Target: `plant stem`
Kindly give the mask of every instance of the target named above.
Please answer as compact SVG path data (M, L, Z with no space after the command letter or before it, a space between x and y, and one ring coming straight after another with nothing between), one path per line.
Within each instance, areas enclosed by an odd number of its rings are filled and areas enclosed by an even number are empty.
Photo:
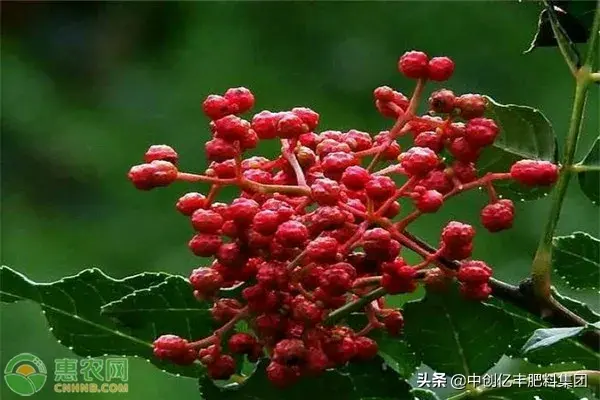
M577 81L571 117L563 154L561 160L562 166L554 192L551 209L533 261L531 274L534 284L535 293L539 299L546 300L550 298L551 275L552 241L560 215L561 210L572 173L572 167L576 148L581 128L586 99L590 81L589 76L589 67L584 65L577 73Z
M385 295L386 293L384 289L380 287L353 301L348 303L332 312L328 315L324 322L327 324L333 324L349 314L353 312L361 309L368 304L373 301Z
M571 166L571 171L574 173L593 172L591 171L596 172L600 171L600 165L590 165L576 164Z

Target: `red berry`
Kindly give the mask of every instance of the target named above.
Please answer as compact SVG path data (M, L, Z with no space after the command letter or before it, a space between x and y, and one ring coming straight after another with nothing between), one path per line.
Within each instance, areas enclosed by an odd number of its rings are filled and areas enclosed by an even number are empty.
M467 162L455 161L452 165L452 172L455 177L462 183L468 183L473 181L477 179L477 172L475 166L472 162Z
M235 360L229 355L220 355L211 363L207 365L207 373L210 378L214 380L222 380L229 379L235 372Z
M312 199L316 201L320 205L335 205L340 199L341 188L337 182L327 178L323 178L321 179L317 179L311 186L311 195Z
M477 94L466 94L459 96L456 100L456 105L460 110L460 116L465 119L469 119L473 118L482 117L485 112L487 104L487 100L484 96Z
M345 133L343 140L350 147L352 151L356 152L366 150L372 148L373 140L368 133L352 129Z
M445 227L442 232L442 240L445 245L452 247L458 247L470 244L475 236L475 231L473 227L467 224L462 223L457 221L450 221Z
M418 51L410 51L403 54L400 58L398 62L398 68L400 72L409 78L418 79L423 78L427 78L428 74L428 64L429 58L425 53Z
M394 91L391 87L387 86L382 86L376 88L373 93L375 100L378 100L384 102L389 102L393 101L394 97Z
M421 147L413 147L400 155L400 162L406 173L412 176L418 176L422 177L427 175L431 171L435 169L439 164L439 159L436 153L432 149Z
M460 291L463 296L464 297L469 300L480 301L486 300L488 298L492 291L491 287L486 283L478 285L460 285Z
M207 158L212 161L222 162L223 161L234 158L238 153L238 151L232 143L219 138L215 138L205 143L205 150Z
M339 180L341 177L343 172L349 167L358 164L358 160L353 154L341 152L334 152L325 156L322 160L321 165L323 173L326 177L335 180Z
M423 282L428 292L441 293L445 293L450 287L452 280L445 272L438 268L427 270L424 278Z
M298 247L304 245L308 238L309 234L308 230L305 225L297 221L287 221L278 227L275 233L275 238L280 244L286 248L291 248Z
M206 197L200 193L194 192L190 192L180 197L176 204L176 207L179 212L184 215L189 216L193 214L193 212L205 206L206 202Z
M354 342L356 346L356 352L355 359L363 361L367 361L373 358L377 355L378 351L378 343L368 337L362 336L354 338Z
M251 127L256 133L260 139L274 139L277 135L277 126L281 116L282 115L265 110L260 112L254 116L251 122Z
M309 348L306 358L306 362L305 366L306 372L310 375L317 375L321 373L326 370L329 366L330 362L327 356L321 349L317 348Z
M306 249L308 257L315 262L320 263L326 263L335 261L337 257L339 244L335 238L323 236L324 237L319 237L313 240L308 244Z
M149 163L133 166L128 173L128 177L135 187L141 190L150 190L157 187L167 186L177 179L178 171L176 166L169 162L160 160L156 160Z
M435 190L427 190L418 197L415 201L415 205L420 212L427 213L433 213L437 211L443 204L444 199L443 195L439 192Z
M456 105L456 98L455 94L451 91L446 89L442 89L432 93L429 98L428 102L431 110L437 113L451 113L455 109Z
M496 232L511 228L513 224L514 216L514 206L512 200L504 199L493 203L489 204L483 208L480 215L482 224L489 232Z
M363 236L363 247L366 253L371 253L386 252L389 248L391 241L391 234L386 230L382 228L374 228L366 231Z
M232 114L236 112L236 106L231 104L229 100L222 96L216 95L209 95L204 101L202 105L203 110L206 116L213 120L219 119L227 115Z
M242 304L238 300L234 299L227 298L223 298L216 301L213 306L210 310L212 318L217 322L221 324L224 324L229 321L238 314L239 310L242 308Z
M417 271L413 268L405 264L401 258L392 262L384 263L382 268L384 272L382 278L381 285L389 294L408 293L416 290L416 282L414 279L416 275Z
M274 233L277 229L280 223L279 215L276 211L268 210L264 210L259 212L255 215L253 219L252 226L256 231L264 235L270 235Z
M554 164L548 161L532 160L521 160L512 165L510 171L511 177L518 182L527 186L549 186L556 182L558 178L558 167Z
M379 202L386 200L393 196L396 191L396 184L390 177L381 175L373 175L370 179L365 185L365 191L368 197L374 201Z
M454 72L455 64L450 58L446 57L433 57L429 62L427 68L427 75L429 79L436 81L444 81L450 78Z
M250 123L247 121L234 115L229 115L215 121L214 120L215 137L229 142L240 141L247 135L250 129Z
M360 166L351 166L346 169L343 173L341 178L341 182L348 188L352 190L362 190L367 182L370 180L370 175L367 170Z
M285 289L289 281L287 270L284 266L276 262L265 262L260 265L257 272L256 277L257 281L263 288L268 289Z
M468 121L466 125L465 138L473 147L483 147L491 145L496 138L499 131L498 127L493 120L485 118L473 118Z
M247 333L236 333L229 338L228 342L228 346L229 350L233 353L242 354L248 354L252 352L257 344L258 343L255 337Z
M419 147L428 148L432 150L437 153L441 152L443 149L443 139L441 135L433 131L425 131L417 135L414 142L414 145Z
M314 303L299 295L292 302L291 309L292 307L292 317L296 320L300 321L304 324L309 326L313 326L317 324L322 321L323 315L323 310L318 306Z
M231 88L226 91L223 97L228 100L230 104L237 106L237 113L244 113L250 110L254 106L255 100L254 96L250 90L244 87L239 87L235 88Z
M198 256L203 257L209 257L215 255L219 249L222 243L221 237L217 235L213 234L205 234L201 233L197 234L189 241L188 246L193 253Z
M223 284L223 278L215 269L202 267L193 270L189 278L191 284L195 290L197 290L202 297L207 298L211 297L220 289Z
M302 340L296 339L285 339L278 342L274 348L272 358L273 361L281 364L290 366L294 365L298 365L303 362L307 354L307 351Z
M319 281L319 285L324 292L331 296L341 296L351 289L352 286L353 276L345 270L341 268L329 267L322 274Z
M452 140L448 146L448 150L453 157L457 160L466 163L474 162L480 157L481 148L474 146L467 141L465 137L459 137Z
M158 358L171 361L179 365L188 365L194 362L196 358L196 352L191 348L190 348L187 340L175 335L168 334L166 335L162 335L153 342L153 353Z
M212 234L216 233L220 230L222 226L224 221L222 216L215 211L202 209L198 209L192 214L191 219L192 224L195 230L201 233Z
M376 135L375 138L374 145L377 146L386 145L386 147L382 154L382 160L396 160L399 155L400 155L401 151L400 145L393 139L390 143L389 132L387 131L383 131Z
M266 371L268 380L275 386L281 388L286 387L292 384L297 381L300 376L299 371L291 367L280 364L276 362L272 362L267 366Z
M250 199L242 198L237 198L231 203L227 209L227 217L232 220L237 224L243 226L249 225L252 221L255 215L259 212L260 208L259 204L255 201Z
M468 244L457 246L444 246L442 254L445 258L452 260L463 260L470 257L472 253L473 249L473 243L468 243Z
M403 315L399 311L393 311L383 318L383 322L386 329L389 335L396 336L400 334L404 325Z
M444 170L433 170L425 177L419 181L419 185L431 190L435 190L443 194L450 192L454 186L452 180Z
M287 112L282 115L277 124L277 136L284 138L295 138L304 133L309 131L308 127L299 116L291 112Z
M309 131L313 131L318 125L319 121L319 114L309 108L303 107L296 107L291 110L292 114L293 113L301 119L303 123L307 126Z
M144 158L145 162L149 163L156 160L160 160L167 161L175 165L177 164L178 160L178 155L176 151L171 147L167 145L152 145L146 152Z
M471 285L477 285L487 283L492 274L492 270L485 262L481 261L466 261L462 263L457 273L457 279L461 282Z

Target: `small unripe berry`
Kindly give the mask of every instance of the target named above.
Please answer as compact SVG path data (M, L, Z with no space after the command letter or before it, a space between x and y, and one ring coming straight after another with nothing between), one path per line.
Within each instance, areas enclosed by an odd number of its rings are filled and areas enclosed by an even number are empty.
M439 209L443 204L444 199L443 195L439 192L435 190L427 190L415 199L415 205L420 212L427 213L433 213L439 210Z
M399 71L407 77L415 79L424 78L428 78L428 64L429 60L428 56L424 53L419 51L410 51L403 54L400 58L398 62L398 67Z
M512 200L504 199L493 203L489 204L482 209L480 216L482 224L489 232L496 232L511 228L513 224L514 216L514 206Z
M432 150L428 148L418 147L413 147L400 155L400 162L406 173L412 176L418 176L422 177L426 175L437 167L439 163L439 159L436 153Z
M167 145L152 145L146 152L144 158L145 162L149 163L156 160L160 160L167 161L177 166L178 159L178 155L176 151L171 147Z
M428 102L431 110L437 113L451 113L455 109L456 95L451 91L446 89L442 89L432 93L429 98Z
M305 225L297 221L287 221L278 227L275 233L275 239L283 246L287 248L291 248L298 247L304 245L308 238L309 234L308 230Z
M237 107L231 104L229 100L222 96L216 95L209 95L204 101L202 105L203 110L206 116L213 120L219 119L236 112Z
M370 179L370 175L368 171L364 168L360 166L349 166L343 173L341 178L341 182L348 188L352 190L362 190Z
M450 78L454 72L455 64L450 58L446 57L433 57L429 62L427 68L427 77L432 80L437 81L444 81Z
M370 179L365 185L365 191L368 197L377 202L383 201L388 199L393 196L396 190L396 184L390 177L381 175L373 175Z
M255 100L254 96L250 90L244 87L239 87L235 88L230 88L225 92L223 97L228 100L230 104L235 105L237 109L236 113L244 113L250 110L254 106Z
M521 160L512 165L510 171L511 177L518 182L527 186L549 186L556 182L558 178L558 167L554 164L548 161L532 160Z
M195 230L201 233L212 234L216 233L220 230L222 226L224 221L222 216L215 211L202 209L198 209L192 214L191 219L192 224Z
M206 197L198 192L191 192L186 194L179 198L176 204L177 210L182 214L188 216L192 215L195 211L203 207L206 203Z
M205 234L201 233L197 234L189 241L188 246L193 253L198 256L203 257L209 257L215 255L219 249L222 244L222 240L221 237L215 234Z

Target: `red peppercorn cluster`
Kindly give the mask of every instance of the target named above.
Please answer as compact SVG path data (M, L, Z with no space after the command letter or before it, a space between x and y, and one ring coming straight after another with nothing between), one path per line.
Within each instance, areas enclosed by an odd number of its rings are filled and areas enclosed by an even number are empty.
M374 329L384 329L393 336L401 333L404 321L400 310L388 307L382 295L414 292L420 283L433 290L456 278L462 293L468 299L483 300L492 293L488 283L493 271L484 261L471 260L475 227L451 220L442 228L439 248L434 252L425 251L407 231L407 226L423 214L437 212L449 198L476 187L486 188L490 202L481 210L481 223L489 232L498 232L512 227L515 207L510 200L498 199L493 184L497 180L512 179L525 185L549 185L557 181L558 167L546 161L524 160L515 163L509 172L480 174L476 165L482 151L493 144L500 130L494 120L484 117L486 98L476 94L456 95L446 88L430 94L428 114L415 114L427 80L444 81L452 75L455 63L447 57L428 57L424 52L410 51L399 59L398 68L406 77L418 80L411 98L385 85L374 90L375 107L383 116L396 120L391 128L373 135L354 129L344 132L332 130L316 131L320 115L308 108L299 107L283 112L260 111L248 120L240 116L254 107L254 95L246 88L233 88L220 95L209 95L201 107L210 121L211 138L204 147L210 164L203 174L182 172L177 169L178 154L168 145L152 145L145 154L145 163L131 168L129 178L138 189L145 190L167 185L177 180L210 184L207 194L192 192L184 195L175 203L178 211L189 218L195 233L187 245L196 256L213 258L191 272L189 281L198 300L212 302L212 317L221 326L210 336L193 342L168 334L155 339L154 355L182 365L200 361L213 379L229 379L237 370L232 354L244 355L252 362L269 355L268 378L277 386L289 385L304 376L316 375L329 368L370 359L378 353L377 343L367 336ZM243 155L267 139L281 142L281 153L275 158ZM340 322L348 311L364 311L366 326L354 330ZM216 201L220 188L231 185L240 189L240 195L228 204ZM424 261L410 266L401 256L402 251L415 251ZM406 135L413 137L413 146L402 150L396 139ZM231 333L240 320L246 320L252 332ZM404 211L398 200L406 197L415 207ZM241 297L228 297L226 288L241 288ZM460 268L452 270L441 259L459 261Z

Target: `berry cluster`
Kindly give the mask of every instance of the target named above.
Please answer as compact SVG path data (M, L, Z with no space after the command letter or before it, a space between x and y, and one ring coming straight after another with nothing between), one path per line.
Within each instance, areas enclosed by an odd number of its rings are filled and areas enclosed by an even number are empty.
M392 127L373 136L360 130L316 132L320 115L306 107L281 112L261 111L248 120L238 116L254 107L254 96L247 88L233 88L220 95L209 95L203 104L213 138L204 145L210 164L203 175L178 171L178 154L168 145L152 145L145 154L145 163L131 168L129 178L138 189L147 190L179 181L208 183L212 186L206 195L195 192L185 194L176 202L177 211L189 217L195 234L187 245L199 257L215 257L210 265L194 269L188 279L199 301L211 301L213 318L220 326L211 336L192 342L173 335L163 335L154 342L155 356L180 364L203 363L212 379L229 379L236 371L235 355L245 355L251 362L269 356L268 377L276 386L287 386L303 376L319 374L325 369L374 357L379 347L368 335L373 329L385 329L390 335L400 335L404 322L400 310L387 307L383 295L413 292L420 283L433 290L456 278L466 299L483 300L489 296L491 269L484 261L472 260L474 227L452 220L442 228L440 244L434 253L423 249L407 231L407 226L423 214L437 212L449 198L473 188L485 188L490 201L481 211L481 223L490 233L511 228L515 212L512 201L498 198L493 182L511 179L526 185L550 185L557 179L558 167L546 161L524 160L515 163L509 172L479 174L476 164L483 150L494 143L500 129L493 120L485 117L486 98L476 94L456 95L448 89L437 90L428 97L429 112L421 117L415 113L427 80L444 81L452 75L455 63L447 57L430 58L423 52L411 51L401 56L397 67L406 77L418 80L411 99L389 87L380 87L374 90L375 107L385 117L396 120ZM244 158L244 152L257 146L261 140L280 140L282 153L274 159L255 156ZM350 311L364 311L366 325L353 329L340 323ZM215 201L221 187L236 186L242 193L228 204ZM424 260L411 266L400 255L405 249L415 252ZM414 146L402 150L396 139L412 135ZM245 320L253 333L233 333L240 320ZM459 269L450 269L446 260L458 261ZM230 294L234 286L242 293L237 297ZM407 199L408 205L400 207L400 199Z

